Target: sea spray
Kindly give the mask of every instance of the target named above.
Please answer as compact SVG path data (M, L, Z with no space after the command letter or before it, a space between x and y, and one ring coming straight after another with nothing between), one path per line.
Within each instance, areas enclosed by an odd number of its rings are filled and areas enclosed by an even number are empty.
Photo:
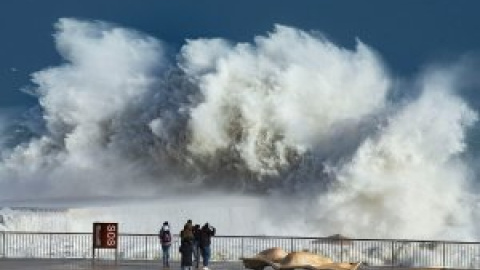
M0 165L0 198L4 205L19 200L63 201L73 198L155 198L152 203L161 204L162 198L192 199L201 202L207 198L218 198L218 205L227 205L228 196L255 196L258 200L252 207L251 215L241 215L261 234L322 235L341 233L356 237L427 237L472 238L477 234L468 198L476 196L469 191L469 168L463 154L468 146L465 142L466 133L476 120L476 114L455 92L458 74L443 67L444 73L430 73L419 76L418 96L390 98L395 80L374 50L359 40L353 50L338 46L319 34L279 25L268 34L255 37L251 43L234 43L221 39L189 39L175 57L168 56L164 43L152 37L111 24L62 18L56 25L55 43L65 62L32 74L45 130L24 143L3 149ZM237 227L224 225L235 233Z

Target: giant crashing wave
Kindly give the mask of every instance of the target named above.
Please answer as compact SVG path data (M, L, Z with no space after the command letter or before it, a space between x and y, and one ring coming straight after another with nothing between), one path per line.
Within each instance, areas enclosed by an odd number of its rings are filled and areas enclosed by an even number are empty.
M461 68L429 68L413 83L401 83L389 73L375 51L358 40L355 49L340 48L321 35L278 25L267 35L255 37L252 43L233 43L223 39L188 39L176 56L168 55L169 48L161 41L133 30L102 22L61 19L56 25L55 43L65 63L33 73L34 92L38 97L41 116L36 118L28 140L2 149L0 168L0 195L2 199L97 196L158 196L215 191L220 193L255 194L283 211L267 211L271 220L295 219L305 230L327 234L340 233L355 236L383 237L387 236L472 238L476 236L472 186L472 169L465 157L467 132L477 122L477 114L456 92L463 82ZM410 93L394 99L396 92Z

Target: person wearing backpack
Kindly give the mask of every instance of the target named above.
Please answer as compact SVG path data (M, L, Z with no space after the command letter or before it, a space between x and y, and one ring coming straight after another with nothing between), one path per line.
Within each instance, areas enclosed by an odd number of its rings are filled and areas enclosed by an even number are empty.
M208 223L205 223L200 230L200 239L199 246L200 248L203 261L203 270L208 270L208 267L211 255L211 247L210 249L211 241L211 237L215 235L216 231L216 229Z
M162 253L163 267L165 268L169 268L170 246L171 248L172 236L170 231L170 227L167 221L166 220L163 224L161 229L159 233L159 236L162 248Z

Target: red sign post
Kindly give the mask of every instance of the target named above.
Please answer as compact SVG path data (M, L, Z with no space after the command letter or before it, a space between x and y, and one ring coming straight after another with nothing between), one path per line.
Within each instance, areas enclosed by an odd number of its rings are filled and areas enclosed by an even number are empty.
M95 222L97 223L93 223L93 259L95 259L95 249L99 248L108 249L117 249L118 241L118 223L101 223ZM116 260L116 255L115 258Z

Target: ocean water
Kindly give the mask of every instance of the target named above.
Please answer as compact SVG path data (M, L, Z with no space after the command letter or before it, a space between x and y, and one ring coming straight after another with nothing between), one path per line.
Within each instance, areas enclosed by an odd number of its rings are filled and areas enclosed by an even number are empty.
M15 118L9 112L1 113L0 201L3 230L64 231L90 231L92 221L119 221L126 232L154 233L162 221L169 220L179 227L189 218L200 223L211 221L225 234L239 234L324 236L338 233L352 237L477 240L479 235L478 226L477 156L478 110L471 95L477 88L474 60L465 58L449 64L430 64L413 78L402 78L393 73L375 49L359 40L353 50L338 46L322 35L278 24L269 33L260 33L249 43L235 43L221 38L187 40L179 51L172 53L162 41L134 30L102 22L62 19L56 24L54 43L64 63L44 68L32 74L33 88L27 90L38 98L38 106Z

